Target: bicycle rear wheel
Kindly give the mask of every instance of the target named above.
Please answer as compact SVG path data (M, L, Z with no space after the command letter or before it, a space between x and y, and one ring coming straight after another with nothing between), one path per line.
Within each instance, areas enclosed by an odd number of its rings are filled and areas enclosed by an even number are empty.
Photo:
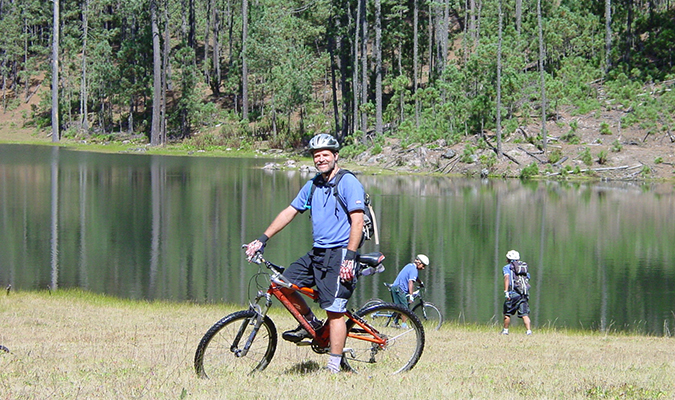
M439 309L434 305L430 303L425 302L423 306L422 303L417 304L413 309L413 313L417 315L425 329L429 330L430 329L439 330L443 322L443 318L441 313Z
M250 374L264 370L268 365L274 355L277 344L277 335L276 328L269 317L265 316L259 329L256 334L252 335L258 315L254 310L237 311L221 319L208 330L201 340L195 354L194 365L196 373L203 378L215 378L233 373ZM245 346L250 343L248 350L244 355Z
M356 371L379 372L389 374L394 374L412 369L418 361L424 349L425 339L424 329L417 316L401 306L389 303L382 303L360 310L355 314L355 318L359 320L367 326L363 327L354 321L348 319L347 324L348 333L353 336L347 338L343 361L344 367ZM374 336L366 330L371 329L379 336L387 341L382 345L373 342ZM407 326L402 324L401 316L405 316Z

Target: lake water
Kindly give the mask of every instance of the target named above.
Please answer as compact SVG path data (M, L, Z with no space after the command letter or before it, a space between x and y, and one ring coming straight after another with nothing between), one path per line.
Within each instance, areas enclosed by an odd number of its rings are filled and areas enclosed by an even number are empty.
M530 182L394 175L390 176L358 175L372 198L380 230L380 246L368 241L363 251L381 250L386 256L384 273L362 279L351 303L355 307L372 297L390 298L382 282L392 282L398 271L418 253L428 254L432 265L422 273L429 300L439 305L448 320L470 323L500 323L504 284L501 272L507 250L517 249L530 267L532 276L531 315L535 328L547 326L660 334L675 333L675 204L673 184ZM266 160L132 154L98 154L48 146L0 145L0 285L23 290L78 287L124 298L247 304L250 278L257 269L245 261L240 246L259 236L276 214L286 206L312 174L298 171L263 171ZM308 215L301 215L267 244L266 257L285 266L301 255L311 246L311 227Z

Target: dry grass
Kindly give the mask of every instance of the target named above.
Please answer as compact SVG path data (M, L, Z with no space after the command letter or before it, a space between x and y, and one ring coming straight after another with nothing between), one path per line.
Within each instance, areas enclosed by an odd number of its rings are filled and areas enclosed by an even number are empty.
M235 309L227 306L136 302L118 300L80 292L60 291L53 294L19 292L0 297L0 343L10 349L12 353L0 353L0 399L119 399L314 398L398 398L560 399L605 398L638 399L675 397L673 339L638 336L537 330L531 338L524 335L521 325L515 326L510 336L500 336L496 327L447 325L439 332L428 332L425 351L418 365L411 372L394 376L370 376L363 374L330 375L316 369L325 363L325 356L316 355L308 349L281 342L269 368L254 377L233 376L226 381L199 380L192 370L192 358L199 339L214 322ZM278 306L272 316L280 331L295 325Z

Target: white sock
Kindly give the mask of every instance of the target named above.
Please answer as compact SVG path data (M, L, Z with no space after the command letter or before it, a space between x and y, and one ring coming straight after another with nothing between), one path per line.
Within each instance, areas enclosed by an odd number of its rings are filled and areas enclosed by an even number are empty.
M340 372L340 367L342 358L342 354L337 354L329 353L329 360L327 365L327 369L334 373L336 373Z

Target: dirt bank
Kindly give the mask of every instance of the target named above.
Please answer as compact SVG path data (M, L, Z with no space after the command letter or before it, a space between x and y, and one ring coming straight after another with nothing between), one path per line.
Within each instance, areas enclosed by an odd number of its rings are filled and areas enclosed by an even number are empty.
M364 168L378 168L394 172L505 177L521 177L524 168L529 167L525 172L545 178L625 180L675 180L675 137L669 132L651 134L637 127L622 127L620 123L624 110L613 110L578 116L563 110L558 113L556 118L547 122L546 131L549 139L546 154L533 143L542 143L536 137L541 131L540 124L536 122L522 126L514 133L505 136L502 141L502 158L496 157L497 138L494 132L487 132L484 139L474 136L461 143L450 145L442 140L424 145L418 144L403 147L399 139L387 139L375 155L371 150L360 154L350 161ZM30 114L31 102L37 101L37 95L28 103L24 103L13 109L0 114L0 142L25 143L51 143L50 128L39 129L26 125L25 117ZM62 143L87 147L82 143L62 139ZM285 156L277 151L272 151L276 157Z

